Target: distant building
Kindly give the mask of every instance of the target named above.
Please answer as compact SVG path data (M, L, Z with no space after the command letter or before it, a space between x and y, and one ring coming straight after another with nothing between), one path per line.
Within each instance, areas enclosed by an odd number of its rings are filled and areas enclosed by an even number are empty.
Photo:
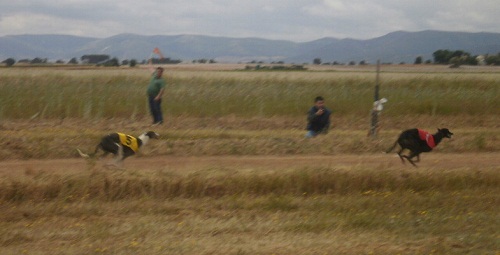
M476 57L476 60L478 65L482 66L486 65L485 57L482 55L480 55Z

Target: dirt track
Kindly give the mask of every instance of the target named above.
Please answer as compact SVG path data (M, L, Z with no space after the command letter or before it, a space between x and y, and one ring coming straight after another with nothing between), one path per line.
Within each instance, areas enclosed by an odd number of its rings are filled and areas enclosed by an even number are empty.
M124 165L126 170L129 169L145 171L153 171L164 170L189 172L201 170L219 169L234 170L272 170L308 167L361 167L366 166L400 168L409 170L414 169L410 164L403 165L395 154L382 154L375 154L354 155L310 156L305 155L295 156L225 156L203 157L176 157L168 156L146 157L135 157L127 159ZM500 167L500 152L492 153L463 153L459 154L437 153L422 154L418 169L458 169L471 168L476 169L496 167ZM69 159L25 160L0 161L0 177L14 176L30 171L41 171L61 174L66 173L74 173L89 170L89 165L84 159L76 158ZM95 167L105 169L102 165L111 159L107 158L98 162Z

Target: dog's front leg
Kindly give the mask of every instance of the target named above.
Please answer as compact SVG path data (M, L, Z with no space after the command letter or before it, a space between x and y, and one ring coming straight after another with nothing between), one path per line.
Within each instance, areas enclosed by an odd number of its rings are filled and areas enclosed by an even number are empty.
M417 167L417 164L416 166L415 161L411 160L416 156L418 157L420 155L412 151L408 156L405 156L408 161L415 167Z
M403 164L405 164L404 155L402 155L402 151L405 149L402 149L398 151L397 154L400 158Z
M117 146L116 156L113 162L108 163L107 166L114 166L120 168L121 168L122 163L123 159L123 154L124 154L123 150L123 146L121 144L117 143L114 144Z
M116 143L116 144L118 147L118 151L117 156L115 160L115 165L119 167L123 166L122 165L124 156L123 147L121 144Z
M420 162L420 156L419 155L421 154L418 154L416 155L417 159L413 162Z

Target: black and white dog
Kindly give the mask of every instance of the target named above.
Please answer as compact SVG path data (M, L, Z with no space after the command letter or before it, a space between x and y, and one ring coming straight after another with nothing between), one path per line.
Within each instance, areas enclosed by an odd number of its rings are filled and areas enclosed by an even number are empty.
M121 167L124 159L128 157L136 154L140 148L148 143L150 139L158 139L159 135L153 131L148 132L144 133L137 137L132 136L121 133L112 133L105 136L101 139L100 143L96 146L95 151L91 154L86 154L77 149L80 155L84 158L91 158L95 157L97 153L101 150L105 153L100 157L104 157L110 153L115 154L115 162L107 165L113 165Z

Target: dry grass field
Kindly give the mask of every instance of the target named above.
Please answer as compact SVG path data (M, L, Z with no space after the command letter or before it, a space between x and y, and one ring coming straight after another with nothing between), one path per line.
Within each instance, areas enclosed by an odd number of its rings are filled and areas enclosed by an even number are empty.
M342 110L336 95L332 130L327 135L314 139L304 139L305 116L301 114L280 114L280 109L251 110L251 105L260 101L239 102L250 110L241 113L201 114L195 105L182 104L184 99L197 100L190 94L203 93L208 97L218 96L217 89L234 89L229 93L220 92L221 98L228 95L243 101L245 93L270 94L266 99L273 100L276 87L286 86L299 89L280 96L288 106L299 104L289 98L301 93L300 86L317 86L338 79L341 85L332 83L333 94L343 93L350 98L348 84L368 83L374 77L373 66L353 67L310 66L308 72L241 72L245 65L178 65L167 67L167 75L173 79L171 101L165 108L187 107L188 111L166 110L166 124L153 128L162 136L125 161L124 169L103 167L107 159L86 161L78 156L76 148L91 151L101 136L110 132L120 131L136 135L151 128L147 112L120 100L120 108L137 112L131 117L107 109L100 113L97 106L108 107L106 101L85 88L95 86L92 81L107 82L114 88L125 86L128 93L102 91L103 95L133 96L144 88L133 88L148 78L141 69L0 68L0 75L0 116L0 254L500 254L500 173L500 116L494 106L500 105L499 84L500 70L491 67L454 69L438 66L388 66L383 68L384 86L394 82L392 93L386 111L381 116L381 130L376 138L367 137L369 114L351 114L349 110L364 112L362 106L353 105ZM395 140L400 130L416 126L432 131L439 127L449 127L455 134L453 138L444 140L433 152L422 154L418 169L402 163L395 153L383 153ZM415 91L437 91L450 93L449 104L459 99L471 113L454 113L434 104L434 109L396 109L418 100L405 92L404 86L415 87ZM30 82L39 82L49 90L69 95L78 90L85 99L98 102L68 110L64 96L42 94L46 98L25 108L20 102L28 103L33 95L19 88L16 100L6 96L12 88L31 86ZM237 93L239 84L255 84L266 89ZM481 109L472 107L474 100L486 100ZM207 108L220 106L202 98ZM60 81L64 86L50 87L52 81ZM421 80L434 82L428 86L419 84ZM460 91L453 91L453 82L457 83ZM49 116L65 113L65 118ZM68 97L78 104L78 97ZM304 82L289 85L297 79ZM477 80L477 94L473 86Z
M496 254L499 247L498 230L500 152L490 153L438 153L426 155L419 169L402 165L394 155L377 154L316 156L203 156L191 157L157 156L132 158L128 160L125 170L107 169L101 166L102 161L93 166L81 159L9 160L0 162L1 186L0 246L3 254Z

